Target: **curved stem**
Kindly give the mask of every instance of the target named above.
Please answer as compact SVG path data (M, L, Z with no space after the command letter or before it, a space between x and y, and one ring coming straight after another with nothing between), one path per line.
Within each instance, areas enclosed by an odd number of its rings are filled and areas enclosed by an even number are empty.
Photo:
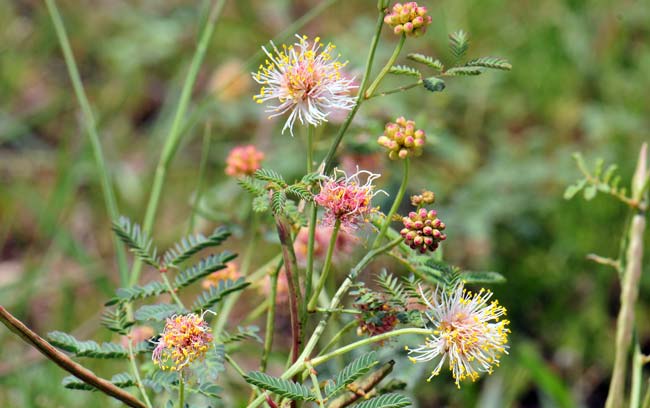
M406 35L403 33L391 56L376 78L365 93L362 94L365 99L371 98L372 96L383 79L395 62L400 53L406 39Z
M10 313L2 306L0 306L0 322L4 324L7 328L16 334L46 357L63 369L84 382L96 388L106 394L121 401L128 406L136 408L145 408L145 405L134 396L111 383L111 382L97 376L91 371L70 359L71 358L58 350L49 343L27 327Z
M309 372L310 378L312 382L317 399L320 408L324 408L324 404L323 399L320 388L318 379L316 374L317 374L313 367L309 362L305 362L306 367Z
M405 194L408 182L409 174L409 159L408 157L404 159L404 169L402 181L399 189L394 201L378 234L374 241L372 246L373 248L377 247L380 243L392 221L392 217L397 211Z
M218 17L225 3L225 0L216 0L213 4L209 17L202 31L201 36L190 65L189 70L182 89L180 98L169 133L164 145L159 162L156 169L152 188L146 210L143 225L143 232L151 237L153 226L169 166L176 152L183 134L182 126L199 70L204 57ZM131 286L138 281L143 263L137 258L132 266L129 282Z
M402 335L411 334L431 335L433 330L421 328L405 328L366 338L340 348L329 353L315 358L310 361L313 366L319 365L335 357L349 352L357 348L370 344L382 341L394 337Z
M348 323L332 337L328 343L323 347L319 354L320 355L326 352L332 347L337 344L341 337L349 330L353 328L358 325L358 321L353 319Z
M87 135L90 141L101 184L102 192L108 214L112 222L117 220L119 216L115 195L112 184L110 173L105 162L104 156L98 133L95 119L84 89L61 16L54 0L45 0L46 5L54 26L56 34L62 50L64 58L77 100L80 106ZM126 285L128 281L128 269L126 251L124 246L113 233L113 242L115 247L121 284Z
M334 225L330 239L329 244L327 251L324 265L319 280L307 307L308 311L312 311L316 308L318 300L319 295L323 288L327 279L331 265L331 261L341 224L340 220L337 219Z
M360 85L356 102L352 109L339 129L334 141L332 144L323 161L324 174L331 172L334 156L338 147L342 140L348 128L360 107L364 99L364 96L371 72L377 46L378 45L381 31L384 21L384 13L381 8L379 11L374 33L367 58L363 77Z

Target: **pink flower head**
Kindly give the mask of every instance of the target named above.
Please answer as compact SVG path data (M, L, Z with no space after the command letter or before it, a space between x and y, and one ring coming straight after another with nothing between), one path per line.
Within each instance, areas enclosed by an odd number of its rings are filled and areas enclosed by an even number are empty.
M204 319L205 312L201 316L193 313L185 315L175 315L166 319L166 323L163 331L152 354L152 361L163 370L179 371L189 364L204 357L212 343L213 339L209 325Z
M336 221L340 221L342 230L356 229L359 221L372 211L370 204L371 199L378 193L373 191L374 187L371 183L381 175L361 170L348 177L344 171L340 170L335 170L334 176L328 177L322 182L320 191L314 198L315 202L326 209L323 221L324 226L333 226ZM363 174L367 176L365 184L361 184L359 176ZM342 176L337 177L337 173L342 174Z
M225 173L230 176L237 176L251 175L261 167L261 162L264 158L264 153L258 150L252 145L245 145L243 146L237 146L230 151L226 160L227 165Z
M296 35L299 41L290 46L283 45L281 50L271 43L273 53L262 47L268 58L265 65L260 65L258 72L252 74L255 81L261 85L259 94L252 97L258 104L273 100L276 104L268 105L267 112L271 113L270 118L290 113L282 130L283 133L288 127L293 136L293 125L297 117L301 123L317 126L326 121L329 115L337 109L350 110L354 104L355 99L349 95L350 90L356 88L352 79L342 74L341 70L348 62L338 62L339 55L333 55L336 47L330 43L323 45L318 36L311 43L307 36Z

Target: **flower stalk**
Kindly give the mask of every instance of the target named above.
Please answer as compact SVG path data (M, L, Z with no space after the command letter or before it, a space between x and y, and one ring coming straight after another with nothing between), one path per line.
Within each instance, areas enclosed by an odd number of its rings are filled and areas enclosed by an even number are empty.
M646 213L638 207L634 212L628 231L628 242L620 299L621 304L617 320L614 367L605 408L616 408L623 405L629 352L635 323L635 313L634 308L638 297L639 285L642 269L644 233L646 226ZM632 195L641 201L645 184L649 176L647 164L647 144L644 144L641 150L632 186Z
M372 248L376 248L380 244L388 229L392 221L393 216L397 211L405 194L408 182L409 174L409 169L410 161L408 157L403 160L404 164L403 176L402 181L397 194L380 230L373 243Z
M308 311L312 311L316 308L318 300L319 295L323 288L327 279L331 265L332 256L336 245L336 242L341 225L341 221L337 220L334 225L330 239L323 268L318 282L316 287L310 300L307 307Z

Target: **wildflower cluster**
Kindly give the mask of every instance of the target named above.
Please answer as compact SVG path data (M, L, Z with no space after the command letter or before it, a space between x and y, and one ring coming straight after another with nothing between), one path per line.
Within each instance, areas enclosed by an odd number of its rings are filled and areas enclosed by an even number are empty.
M203 358L212 344L213 338L210 327L204 319L204 315L198 315L193 313L185 315L175 315L166 319L166 323L160 338L156 343L152 356L152 361L163 370L179 371L192 362Z
M426 137L424 130L415 128L415 122L411 120L407 120L403 117L398 117L395 123L389 122L385 127L384 134L377 139L378 143L389 151L389 158L393 160L398 158L403 159L410 156L418 156L422 154L422 149L425 143Z
M280 50L271 42L273 53L262 47L268 58L264 65L260 65L258 72L253 74L254 80L261 85L259 93L252 98L258 103L276 101L275 105L269 105L267 110L272 118L289 112L289 116L283 128L283 132L288 128L293 136L293 124L297 118L301 123L317 126L324 122L334 110L350 110L354 104L354 99L350 94L350 90L356 88L352 78L347 77L342 70L348 62L340 62L334 54L336 46L330 43L323 45L318 36L311 43L307 36L297 36L298 42L288 47L284 44Z
M418 207L423 205L432 204L435 202L435 196L434 192L426 190L420 194L411 196L410 199L412 205Z
M428 309L425 314L433 328L431 336L426 340L425 344L413 349L406 347L412 362L438 361L428 380L439 374L445 362L448 361L451 372L456 384L460 389L460 382L468 379L476 382L482 372L491 374L494 366L499 366L499 360L503 354L507 354L508 320L501 320L507 310L496 301L491 301L492 291L481 289L477 294L466 290L460 281L456 286L447 291L438 287L433 293L426 294L420 287L420 293Z
M427 25L431 24L432 20L431 16L427 15L427 11L426 7L419 6L417 2L409 2L407 3L396 3L392 8L391 12L387 13L384 19L385 23L392 27L395 34L404 34L408 36L417 37L423 35L426 31Z
M247 175L251 175L261 167L261 162L264 158L264 153L258 150L253 145L237 146L231 150L226 160L227 167L224 172L228 175L237 177Z
M323 224L327 226L333 226L338 220L343 230L355 229L360 221L372 211L371 200L377 193L374 189L372 182L380 176L363 170L358 171L350 176L340 170L336 170L334 176L326 178L321 184L320 192L314 197L314 201L320 206L325 208L325 214L323 218ZM366 175L366 181L362 184L359 177L361 175ZM342 174L337 177L337 173Z
M438 248L440 242L446 239L446 235L442 232L446 227L444 223L438 218L435 210L428 210L422 208L415 212L410 212L408 216L402 219L404 227L399 233L404 237L406 243L413 249L419 249L420 253L425 253L427 250L434 251Z

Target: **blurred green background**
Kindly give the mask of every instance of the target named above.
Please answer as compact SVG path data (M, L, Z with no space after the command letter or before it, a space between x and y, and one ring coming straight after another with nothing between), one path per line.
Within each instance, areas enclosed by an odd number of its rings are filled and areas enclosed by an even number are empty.
M450 61L446 34L461 28L470 33L469 58L495 54L511 61L513 72L490 72L476 78L449 78L445 92L432 94L420 89L364 104L342 148L343 163L359 163L383 172L380 186L390 192L398 189L400 166L384 159L375 145L385 122L402 115L412 118L431 136L425 155L416 160L410 193L426 188L436 191L438 212L449 228L445 257L464 268L497 270L507 277L507 284L493 288L499 301L508 308L512 324L511 353L493 376L457 391L446 374L429 383L411 378L412 366L400 356L393 377L404 379L421 406L486 407L598 407L604 404L613 356L615 318L618 307L618 282L615 271L585 260L587 253L616 257L625 219L625 207L604 195L592 201L562 199L563 188L579 176L570 154L580 150L591 163L598 157L619 164L624 179L629 180L639 147L648 137L650 126L650 6L646 0L509 0L448 0L425 3L434 19L425 37L406 41L405 52L420 52ZM105 299L111 295L118 282L110 231L94 162L62 56L44 3L34 0L0 1L0 302L40 334L53 330L69 330L81 338L108 339L96 320ZM121 213L141 220L155 167L208 4L204 1L85 1L61 0L59 4L89 98L96 113L102 142L114 179ZM162 247L185 233L199 170L204 123L211 122L213 134L198 227L205 232L224 222L236 230L227 247L239 251L247 241L237 228L246 217L247 196L224 173L226 153L237 144L252 143L266 152L265 166L298 178L304 167L304 135L280 135L281 122L268 122L262 108L250 100L256 89L248 73L255 69L260 60L248 60L270 39L317 5L319 1L227 1L195 87L183 142L171 167L154 233ZM30 350L4 327L0 332L0 407L64 407L117 406L100 395L63 390L59 382L65 373ZM329 1L333 4L299 31L335 43L354 74L360 76L375 21L375 0ZM637 318L642 351L650 352L649 310L650 279L644 275ZM397 40L386 27L379 47L376 72L390 54ZM322 158L336 129L336 122L320 129L316 156ZM278 246L268 242L252 262L262 265ZM232 372L229 384L245 398L247 390ZM237 398L224 400L224 406L238 406ZM110 375L106 365L98 373Z

